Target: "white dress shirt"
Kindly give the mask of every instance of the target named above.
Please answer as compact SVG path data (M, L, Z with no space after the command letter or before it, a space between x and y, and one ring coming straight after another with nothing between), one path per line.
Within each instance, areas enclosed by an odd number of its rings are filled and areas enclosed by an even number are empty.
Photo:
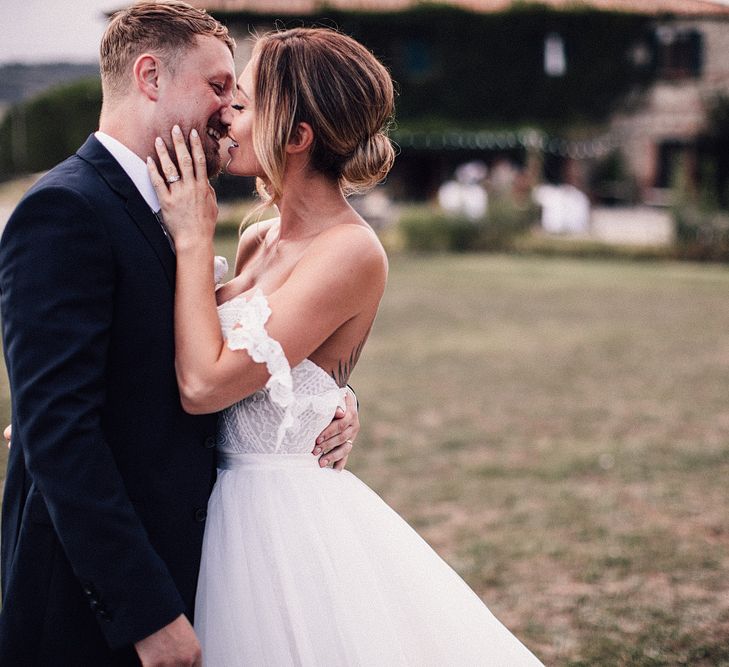
M132 181L146 202L155 214L160 211L160 204L149 175L146 163L137 155L120 142L104 132L97 131L94 136L112 155Z

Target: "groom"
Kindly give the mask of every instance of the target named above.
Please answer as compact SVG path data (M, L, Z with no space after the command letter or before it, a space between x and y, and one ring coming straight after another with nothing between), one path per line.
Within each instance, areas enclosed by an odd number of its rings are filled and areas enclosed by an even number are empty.
M101 43L101 68L104 99L98 133L30 190L10 218L0 244L0 290L5 352L13 400L13 445L10 451L2 513L2 568L3 604L0 616L0 665L196 665L201 656L191 623L208 496L215 480L215 416L192 416L182 412L175 378L173 323L175 256L156 213L160 208L142 159L155 154L153 143L177 122L186 134L195 127L204 141L209 175L220 170L219 143L230 125L234 85L233 42L224 27L204 12L176 1L138 4L113 15ZM359 427L350 401L347 415L326 429L322 449L330 461L344 458Z

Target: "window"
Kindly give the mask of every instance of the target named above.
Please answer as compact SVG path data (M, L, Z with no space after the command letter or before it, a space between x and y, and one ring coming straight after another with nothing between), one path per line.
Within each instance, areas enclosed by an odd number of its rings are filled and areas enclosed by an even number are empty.
M696 78L701 75L703 64L703 39L701 33L695 30L678 29L671 26L661 26L656 29L656 49L658 76L664 79L677 79Z
M658 160L655 187L661 188L686 187L690 185L692 172L692 153L691 148L685 141L677 140L668 140L661 143L658 148Z
M547 75L553 77L560 77L565 75L567 66L566 60L564 40L558 33L550 33L545 37L544 48L544 70Z
M407 72L413 80L421 80L425 79L431 74L432 68L432 61L430 51L428 44L424 40L412 39L405 44L405 64Z

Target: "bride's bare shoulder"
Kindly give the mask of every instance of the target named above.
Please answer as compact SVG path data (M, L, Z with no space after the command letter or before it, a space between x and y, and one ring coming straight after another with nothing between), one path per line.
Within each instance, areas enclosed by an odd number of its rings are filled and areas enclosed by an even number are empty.
M243 231L239 239L236 255L235 266L235 270L236 276L240 271L241 267L246 263L261 245L272 228L280 222L278 217L249 224Z
M369 224L363 221L335 225L324 232L327 242L334 240L346 245L355 247L361 250L370 252L385 257L385 251L376 233Z
M310 257L320 260L325 257L330 258L333 263L346 265L351 269L368 274L372 277L379 276L386 278L388 270L387 255L378 237L369 225L364 223L352 223L338 224L320 233L310 246L307 253ZM341 262L342 258L347 258L345 262Z

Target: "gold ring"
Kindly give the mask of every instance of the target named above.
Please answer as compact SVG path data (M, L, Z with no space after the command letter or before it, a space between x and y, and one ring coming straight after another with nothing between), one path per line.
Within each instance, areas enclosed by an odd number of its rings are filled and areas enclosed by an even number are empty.
M175 173L174 175L168 176L166 180L168 184L172 184L182 179L181 178L179 174Z

